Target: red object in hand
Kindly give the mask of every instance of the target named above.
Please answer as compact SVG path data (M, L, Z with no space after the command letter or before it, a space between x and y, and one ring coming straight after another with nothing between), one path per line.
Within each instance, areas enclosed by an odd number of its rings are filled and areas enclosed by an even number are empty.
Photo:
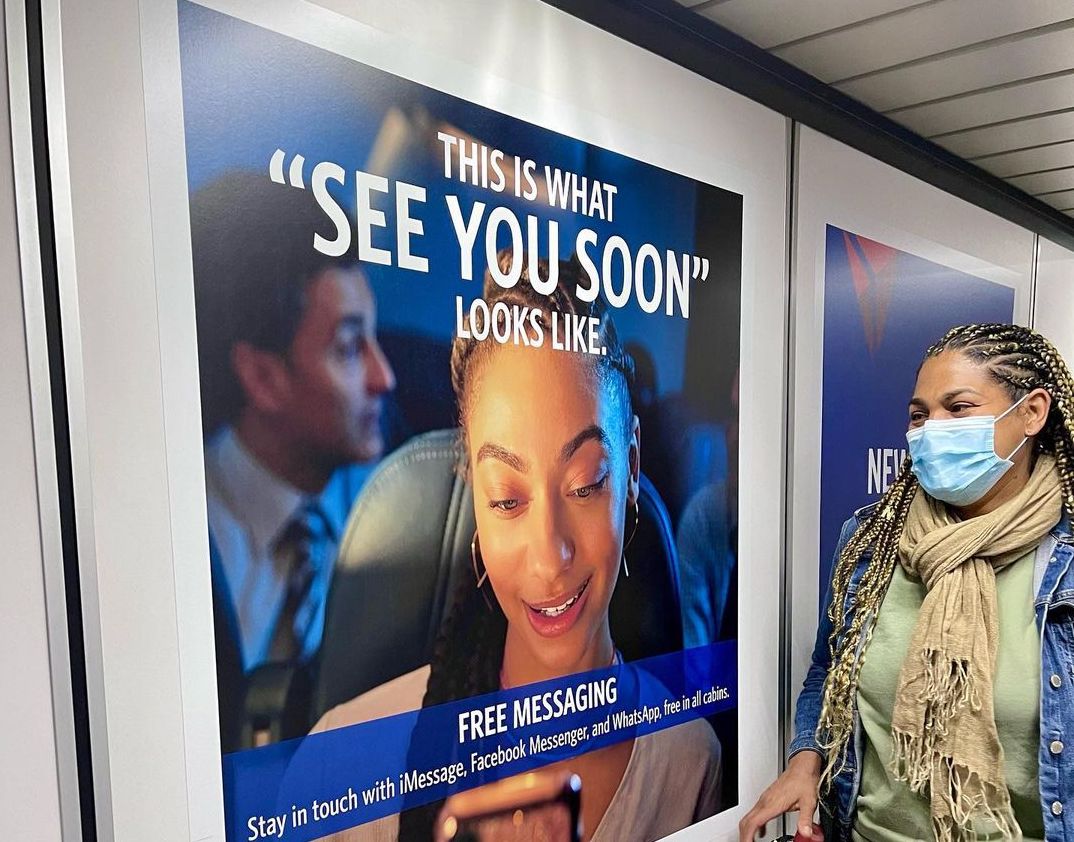
M824 837L822 828L819 824L813 823L813 835L810 837L803 836L801 833L797 832L793 838L793 842L823 842Z

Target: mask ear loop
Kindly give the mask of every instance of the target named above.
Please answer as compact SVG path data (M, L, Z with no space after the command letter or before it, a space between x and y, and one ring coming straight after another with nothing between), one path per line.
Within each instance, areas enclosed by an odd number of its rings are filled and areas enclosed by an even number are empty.
M1027 394L1010 406L1006 411L996 418L994 425L1008 415L1028 397L1029 393ZM1019 445L1003 460L1008 462L1012 461L1014 457L1025 444L1028 440L1028 436L1024 436Z
M1009 414L1018 406L1028 398L1029 394L1028 392L1023 397L1014 403L1005 411L1001 415L996 418L996 422L1001 420Z
M1020 444L1014 449L1009 456L1005 458L1005 461L1011 462L1017 453L1025 444L1029 440L1028 436L1024 436Z

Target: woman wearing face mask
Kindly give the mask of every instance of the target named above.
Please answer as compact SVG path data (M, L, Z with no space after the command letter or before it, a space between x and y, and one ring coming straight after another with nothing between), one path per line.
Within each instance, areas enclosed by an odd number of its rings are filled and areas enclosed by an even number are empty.
M799 810L798 834L812 839L812 815L819 799L826 842L894 842L985 839L1074 840L1074 649L1074 570L1070 518L1074 505L1074 382L1051 342L1026 327L994 324L956 327L926 352L909 405L908 459L897 479L878 503L857 512L842 528L828 598L810 668L799 698L789 766L740 823L740 840L753 840L769 820L786 811Z
M602 301L584 302L575 295L579 268L574 262L560 264L558 285L549 296L535 293L526 269L514 287L505 290L486 278L483 296L490 309L500 302L517 311L539 312L545 339L539 348L456 337L452 349L452 377L477 526L472 545L472 574L464 580L435 645L431 664L332 711L317 726L321 731L359 721L373 696L390 695L394 708L377 715L433 705L610 666L620 661L609 622L609 604L619 575L628 575L629 539L638 518L641 430L630 400L631 361L619 341L611 315ZM708 722L697 720L588 752L580 747L552 766L578 774L582 781L582 821L587 842L645 842L668 835L717 812L720 781L720 746ZM430 804L336 835L337 842L430 841L440 804ZM607 352L600 356L552 349L549 335L551 311L597 321L599 342ZM499 254L501 270L507 271L513 255L507 249ZM420 721L411 745L421 751ZM548 265L540 262L541 280L547 280Z

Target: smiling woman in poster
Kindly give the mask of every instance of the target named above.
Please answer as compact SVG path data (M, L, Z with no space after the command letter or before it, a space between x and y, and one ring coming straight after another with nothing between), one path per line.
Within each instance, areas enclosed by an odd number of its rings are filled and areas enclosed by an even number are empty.
M1074 838L1074 681L1074 571L1070 516L1074 506L1074 382L1054 346L1034 331L1013 325L971 325L953 329L926 352L909 405L909 462L879 502L856 513L843 527L825 616L797 708L796 731L788 767L740 824L740 839L751 841L766 822L787 810L800 810L799 833L808 838L819 791L826 840L881 842L912 840L1024 839L1057 842Z
M619 659L609 624L609 602L629 552L629 529L635 524L640 466L640 428L628 395L633 366L619 341L610 314L599 298L591 304L574 297L576 264L561 263L559 286L548 296L535 294L526 274L509 290L486 280L484 295L490 309L498 302L541 312L546 340L539 348L456 337L452 348L451 367L476 514L472 577L465 582L442 628L430 666L391 682L391 701L398 710L424 707L609 666ZM721 748L708 722L698 720L569 758L566 765L582 779L582 817L587 839L596 842L638 842L662 837L713 814L718 806ZM439 803L340 833L335 839L430 840ZM547 319L551 311L596 318L605 355L554 350L547 341ZM361 697L328 712L317 729L325 730L368 718L368 706ZM513 258L507 250L499 255L501 266Z

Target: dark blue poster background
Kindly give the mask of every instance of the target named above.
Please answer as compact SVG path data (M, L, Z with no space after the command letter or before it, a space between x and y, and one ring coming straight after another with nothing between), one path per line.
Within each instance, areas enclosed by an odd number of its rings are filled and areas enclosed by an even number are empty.
M661 790L659 767L692 781L635 806L612 835L620 842L660 837L735 805L738 791L737 427L743 196L475 104L185 0L178 0L178 19L210 535L227 839L310 839L442 799L451 793L636 739L657 765L642 767L646 786ZM592 624L608 628L618 656L600 677L620 680L616 700L495 731L499 742L478 747L458 731L460 716L496 710L541 690L533 684L498 695L496 669L512 639L509 615L496 627L497 573L477 571L497 550L462 513L481 506L459 480L459 396L451 364L464 310L481 297L485 275L510 288L490 272L500 254L520 262L526 248L557 266L590 238L632 254L650 244L653 269L628 257L602 262L601 278L624 355L621 383L641 432L638 525L620 551L595 553L610 570L607 602ZM497 408L526 406L509 432L558 423L565 414L552 399L589 371L540 379L548 407L504 384ZM302 198L316 196L320 224L336 209L341 251L325 251L325 233L281 200L273 183ZM689 259L689 308L652 307L640 298L643 279L670 301L679 254ZM335 421L346 414L379 432L362 456L336 446ZM323 635L300 660L291 654L298 607L323 613ZM426 666L448 676L450 702L425 705ZM292 387L283 400L260 401L258 371ZM313 252L360 260L311 273L303 268ZM412 775L452 768L460 756L467 772L410 786ZM524 743L528 753L495 765L472 760ZM593 205L594 184L613 187L614 212ZM555 674L546 692L563 693L586 676ZM554 199L565 172L575 177L570 203ZM602 527L579 502L579 535ZM333 471L321 484L293 482L295 464L307 475ZM520 582L531 568L505 564L503 581ZM365 707L375 691L391 701L391 713ZM478 161L505 162L499 186ZM544 494L572 505L597 493ZM585 615L587 580L569 601ZM363 711L340 719L328 713L353 702ZM327 523L324 502L343 512L338 524ZM477 239L460 238L460 209ZM519 175L537 172L531 196ZM290 566L284 591L274 570ZM635 298L610 294L633 283ZM322 165L340 172L317 183ZM362 342L339 339L342 324Z
M956 324L1012 321L1015 291L1010 287L981 279L829 225L826 230L824 311L820 544L820 593L823 601L842 522L858 508L876 501L896 476L906 449L907 407L924 350Z

